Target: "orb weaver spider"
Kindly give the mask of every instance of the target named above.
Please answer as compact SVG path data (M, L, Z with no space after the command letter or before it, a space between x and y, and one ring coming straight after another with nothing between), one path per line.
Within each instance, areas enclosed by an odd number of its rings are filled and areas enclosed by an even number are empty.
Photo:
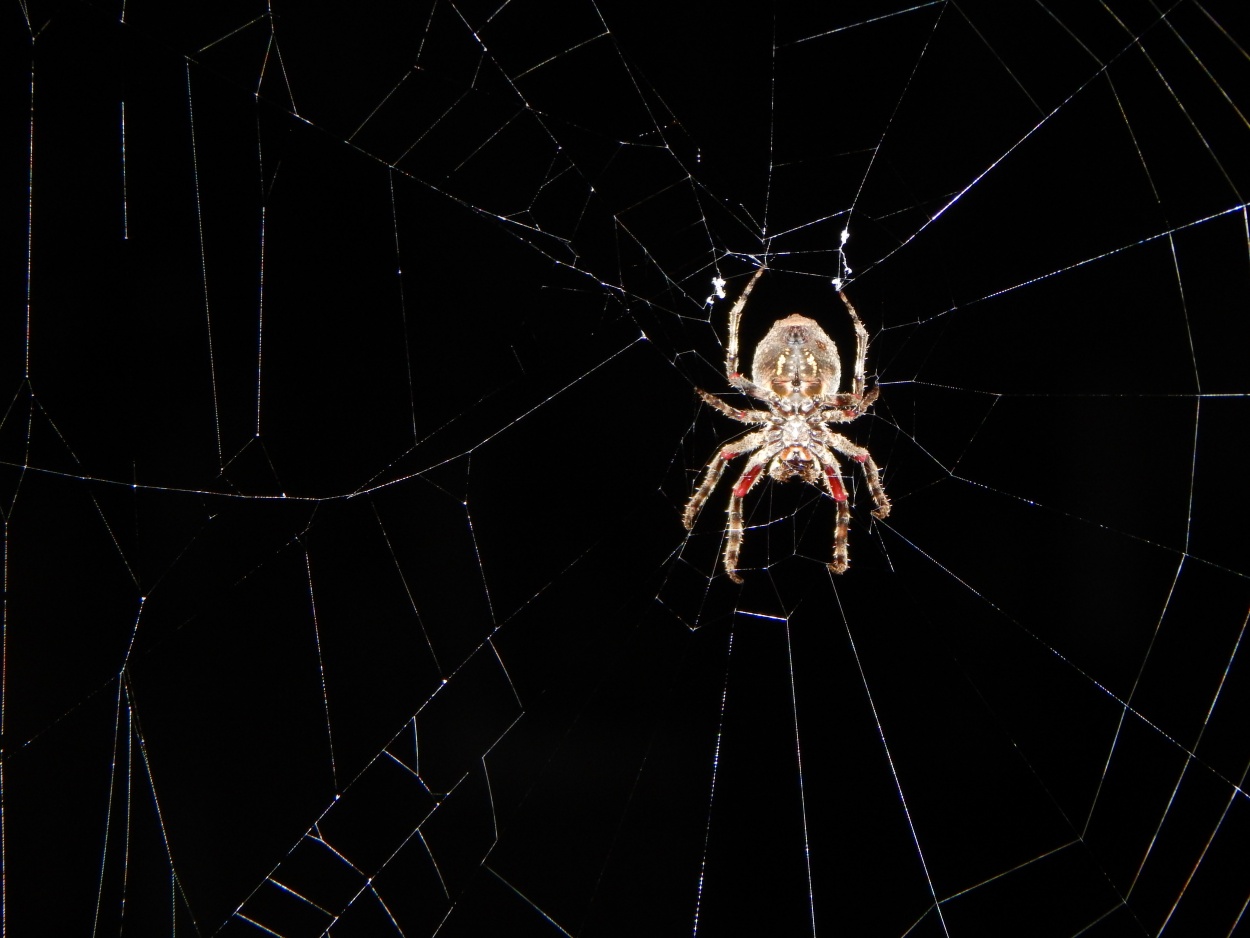
M878 387L866 390L865 369L869 335L845 292L838 293L852 320L856 336L856 353L850 391L839 392L841 365L835 343L815 321L797 313L776 321L754 351L750 380L738 371L739 325L748 297L767 267L759 267L730 309L726 372L730 386L763 403L768 410L734 408L721 399L701 389L695 389L704 402L737 422L760 428L721 447L706 466L702 479L686 506L682 522L689 531L731 459L750 454L730 494L724 564L731 581L743 583L737 569L743 537L742 503L764 470L777 481L799 479L825 491L836 502L837 514L830 571L839 575L848 569L849 500L836 452L860 464L875 506L871 514L882 520L892 508L880 480L880 471L869 452L829 426L853 421L867 412L879 395Z

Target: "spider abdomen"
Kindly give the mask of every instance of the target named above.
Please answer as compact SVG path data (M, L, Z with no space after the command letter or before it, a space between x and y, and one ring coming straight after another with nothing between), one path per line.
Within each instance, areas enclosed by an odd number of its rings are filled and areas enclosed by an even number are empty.
M752 375L755 384L770 389L781 398L816 398L829 396L837 392L840 379L840 363L834 342L814 320L799 314L793 314L775 323L757 347L753 360Z

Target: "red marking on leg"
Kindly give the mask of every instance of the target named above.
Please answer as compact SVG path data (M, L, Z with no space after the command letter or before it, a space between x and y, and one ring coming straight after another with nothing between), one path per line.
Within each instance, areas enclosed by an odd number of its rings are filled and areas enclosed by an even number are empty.
M734 489L734 495L739 498L745 497L764 466L758 465L746 472Z
M852 458L857 462L863 464L868 460L869 456L865 452L865 454L853 456Z
M727 461L731 460L741 454L728 449L723 449L720 454L721 458Z
M846 501L848 497L844 487L836 469L831 466L825 466L824 470L832 492L834 499L839 502Z

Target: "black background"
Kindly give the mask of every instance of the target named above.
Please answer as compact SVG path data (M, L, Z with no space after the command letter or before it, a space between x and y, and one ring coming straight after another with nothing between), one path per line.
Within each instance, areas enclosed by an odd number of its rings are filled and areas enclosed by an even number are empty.
M0 503L4 511L4 915L12 934L279 934L600 935L677 934L1030 935L1229 934L1247 897L1247 685L1240 637L1250 596L1245 536L1246 316L1247 65L1213 6L1132 4L837 4L820 13L779 5L744 20L715 5L373 4L323 13L254 4L154 5L35 4L8 10L4 224L14 249L4 281ZM851 571L829 576L832 506L811 488L765 484L753 495L740 589L719 570L722 486L689 537L679 515L704 461L736 429L696 401L694 386L723 393L724 304L702 305L719 273L732 297L767 253L743 329L748 349L778 315L804 310L851 348L849 327L830 286L846 225L852 296L869 327L882 394L874 413L848 429L882 464L895 513L875 526L856 478Z

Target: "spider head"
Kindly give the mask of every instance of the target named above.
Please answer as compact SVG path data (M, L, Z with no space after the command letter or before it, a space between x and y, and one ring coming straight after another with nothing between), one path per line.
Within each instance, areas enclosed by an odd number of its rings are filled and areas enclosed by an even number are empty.
M768 474L778 481L786 481L797 478L813 484L819 484L818 471L820 464L808 447L801 445L790 445L783 450L771 461Z
M806 398L828 398L837 393L840 379L840 362L834 342L815 321L798 313L776 322L756 348L752 367L754 383L772 391L782 399L796 402Z

